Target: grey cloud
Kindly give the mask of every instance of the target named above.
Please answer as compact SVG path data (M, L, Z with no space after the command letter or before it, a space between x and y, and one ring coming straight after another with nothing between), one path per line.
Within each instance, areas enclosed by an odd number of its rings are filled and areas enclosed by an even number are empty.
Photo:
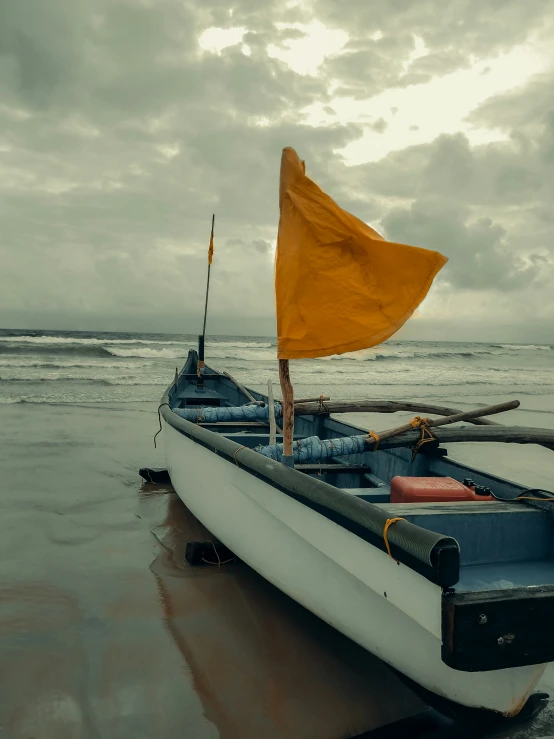
M36 0L28 0L16 3L4 2L0 9L0 71L4 94L8 83L12 84L23 97L36 104L47 104L57 89L66 89L72 82L81 57L81 49L78 40L83 39L86 22L83 3L78 0L74 3L53 2L46 4Z
M552 184L548 172L548 161L553 141L553 127L548 118L536 127L536 135L530 136L523 132L514 133L509 141L480 146L471 147L465 135L461 134L441 136L431 143L413 147L391 154L380 162L359 168L358 176L384 194L397 197L415 198L430 192L442 193L445 197L458 198L465 203L477 206L519 206L525 201L530 204L542 200L549 200L552 195Z
M388 125L385 119L381 118L370 124L370 128L374 131L378 133L383 133L386 129Z
M523 126L540 124L554 109L553 89L554 83L554 73L550 72L537 75L523 88L500 95L492 97L471 113L470 121L478 125L496 126L505 130L516 130Z
M391 87L400 87L428 82L436 75L443 75L472 64L475 60L494 57L533 37L544 39L548 44L554 30L554 0L533 0L523 3L518 0L451 0L447 3L437 0L404 0L368 2L364 0L353 0L348 3L348 12L334 0L317 0L316 9L322 20L350 32L350 38L343 55L328 60L324 68L328 76L341 82L336 94L362 99L366 99ZM425 43L426 53L406 66L412 52L416 50L415 36Z
M385 89L397 85L403 74L404 64L413 48L413 36L405 30L397 35L392 35L376 40L367 37L363 34L359 37L360 29L356 28L340 56L328 59L323 66L323 74L340 82L336 91L337 96L353 97L357 99L367 99Z
M541 260L536 257L529 262L525 260L516 252L511 252L508 246L506 229L489 218L479 218L474 220L457 204L440 199L434 200L419 200L407 209L393 209L383 221L388 239L404 243L409 243L440 251L450 259L441 276L451 287L485 291L514 291L528 286L540 273Z
M454 48L463 51L466 60L471 54L491 56L526 40L531 32L543 33L546 39L551 29L552 0L533 0L523 3L518 0L451 0L447 3L437 0L393 0L379 0L369 3L364 0L353 0L348 5L348 12L344 12L344 7L332 0L317 0L317 11L321 18L342 27L346 27L356 39L365 39L379 31L386 36L397 38L408 34L414 34L422 38L431 53L453 53Z
M264 253L270 253L272 249L271 245L268 241L260 240L256 240L251 243L259 252Z
M404 86L427 83L437 75L445 75L455 71L467 64L467 56L460 48L445 48L435 53L431 53L415 60L410 66L409 70L404 74L399 82L400 86Z

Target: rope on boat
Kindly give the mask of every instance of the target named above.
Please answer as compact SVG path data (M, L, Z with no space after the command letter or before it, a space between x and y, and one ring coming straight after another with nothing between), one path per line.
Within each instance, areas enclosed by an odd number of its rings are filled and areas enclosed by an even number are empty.
M208 560L201 556L201 560L205 563L209 565L217 566L219 569L223 565L232 562L236 560L236 558L230 558L226 560L222 561L221 560L216 548L214 542L210 540L215 554L218 562L215 562Z
M239 465L237 458L237 454L243 449L245 449L249 447L242 445L244 446L240 446L234 453L234 455L233 455L236 466L238 467Z
M421 437L416 443L412 450L412 463L424 444L432 441L436 441L436 439L430 430L430 419L418 416L415 416L406 426L384 432L380 435L372 430L368 432L367 440L372 439L374 443L371 451L376 451L382 438L387 439L400 433L410 427L417 429L421 429Z
M330 412L324 402L325 398L324 394L321 394L318 399L319 405L318 411L317 411L316 415L326 414L330 414Z
M161 417L160 411L163 406L168 406L166 407L170 408L170 405L166 402L161 404L158 408L158 411L159 429L154 436L154 448L156 449L157 447L156 442L156 438L162 430L162 426Z
M395 517L386 520L385 525L383 531L383 535L384 541L389 557L395 560L397 564L400 564L398 560L392 556L390 546L388 539L388 530L390 526L399 521L407 520L401 517Z
M412 454L411 461L413 462L415 458L424 444L433 441L437 440L430 430L429 423L430 419L418 416L416 416L409 422L411 427L421 429L421 438L415 445L412 450Z
M498 496L491 490L492 497L501 502L514 502L530 500L530 501L543 502L554 502L554 492L536 488L534 489L529 489L512 498L506 498ZM527 494L530 493L544 493L550 497L533 497Z
M236 558L231 558L227 560L215 562L208 560L203 557L202 556L201 561L208 565L217 566L218 568L229 563L236 561Z
M419 416L415 416L409 423L413 428L420 428L424 426L428 426L429 420L430 419Z
M378 434L372 430L370 430L368 434L368 438L372 438L373 439L375 443L373 447L372 451L376 451L378 448L380 440L380 438Z

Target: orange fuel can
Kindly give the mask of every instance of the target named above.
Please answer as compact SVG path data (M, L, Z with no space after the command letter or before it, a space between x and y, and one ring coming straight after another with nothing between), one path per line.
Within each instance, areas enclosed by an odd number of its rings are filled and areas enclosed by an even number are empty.
M489 489L482 486L477 486L468 479L465 484L450 477L418 477L396 476L391 480L391 503L430 502L490 501L494 500Z

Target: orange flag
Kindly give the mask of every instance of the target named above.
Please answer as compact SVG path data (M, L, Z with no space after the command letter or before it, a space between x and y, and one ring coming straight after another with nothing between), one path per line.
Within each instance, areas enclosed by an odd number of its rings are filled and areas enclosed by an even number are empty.
M440 253L416 247L385 241L379 234L356 217L342 209L305 174L305 164L292 148L285 148L282 155L279 194L280 214L275 271L276 303L279 359L314 358L368 348L383 342L401 328L425 297L435 276L448 260Z
M213 239L214 237L213 230L211 233L209 246L208 257L208 264L211 265L212 263L214 247Z

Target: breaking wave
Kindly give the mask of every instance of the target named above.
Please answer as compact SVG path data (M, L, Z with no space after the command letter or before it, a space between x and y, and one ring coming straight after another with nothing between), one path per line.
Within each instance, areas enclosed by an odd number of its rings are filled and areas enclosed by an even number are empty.
M7 342L5 337L0 337L0 356L21 355L76 356L106 358L185 359L191 346L180 342L129 341L83 340L77 343L69 340L50 342L33 342L32 346L19 340ZM273 346L268 342L219 342L206 345L206 352L213 357L221 359L230 358L242 358L261 359L255 350L266 353L268 359L276 359L276 353L267 351ZM50 337L36 337L37 339Z
M554 349L554 347L550 345L541 345L531 344L527 345L505 344L500 344L499 347L506 350L511 350L515 351L524 350L543 350L550 351Z
M356 353L347 353L343 355L333 355L327 359L338 360L348 359L358 361L372 361L418 359L446 359L462 357L463 358L477 358L487 355L494 355L494 352L488 351L462 351L440 352L420 352L412 351L384 352L365 354L364 351Z
M109 351L100 345L79 345L71 344L63 345L43 344L33 345L31 352L28 345L23 345L13 343L12 345L4 345L0 344L0 355L29 355L30 353L34 355L68 355L98 357L104 357L110 355Z
M169 384L168 378L147 378L141 379L132 376L128 377L117 377L113 378L93 377L67 376L67 375L44 377L4 377L0 375L0 383L26 383L30 385L37 383L55 383L59 382L70 383L79 383L87 385L116 386L140 386L144 385L161 386L165 386Z
M114 357L127 358L140 358L163 359L184 359L187 355L186 349L164 349L134 348L112 348L103 349L107 354Z
M5 343L10 343L27 344L43 346L73 345L94 346L98 346L114 344L159 344L182 345L182 341L169 340L121 339L87 338L54 336L27 336L23 335L17 336L12 335L10 336L0 336L0 342Z
M106 362L92 360L88 362L84 361L79 362L65 361L60 360L51 362L45 361L26 361L22 359L13 360L8 357L0 358L0 370L23 368L28 369L53 369L64 370L87 369L114 369L114 360ZM146 362L129 362L124 364L125 369L137 369L150 367L152 363Z

